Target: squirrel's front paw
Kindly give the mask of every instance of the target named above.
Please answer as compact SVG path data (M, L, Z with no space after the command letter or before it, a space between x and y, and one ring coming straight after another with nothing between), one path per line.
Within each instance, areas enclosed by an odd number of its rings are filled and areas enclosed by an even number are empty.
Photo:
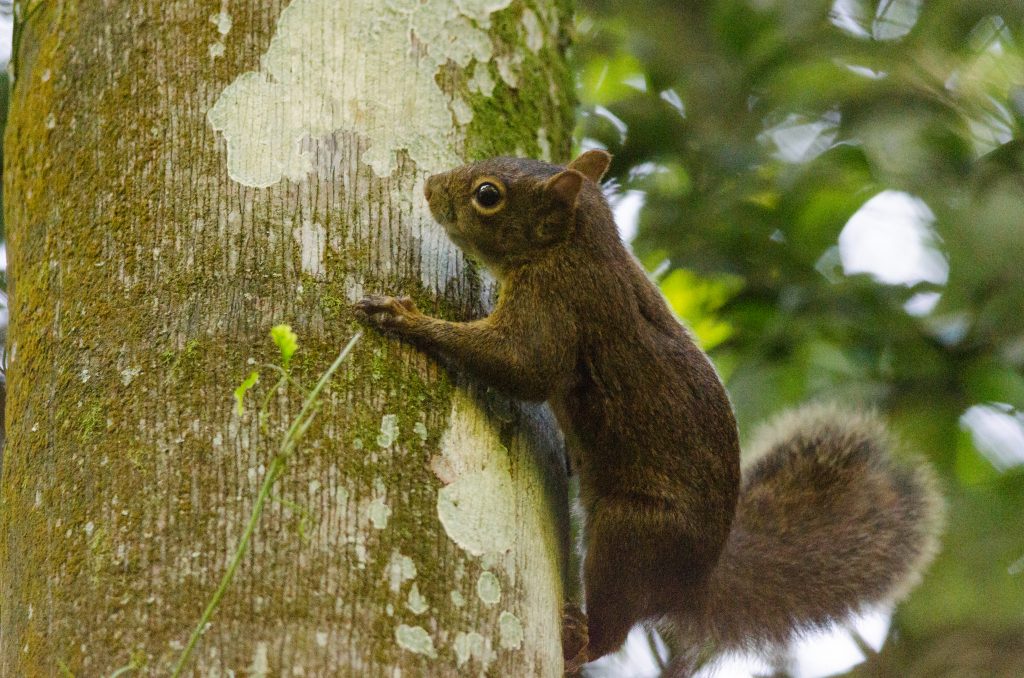
M399 331L406 329L423 316L418 310L410 297L405 296L396 298L384 295L371 295L365 297L355 304L356 313L371 324L382 329Z

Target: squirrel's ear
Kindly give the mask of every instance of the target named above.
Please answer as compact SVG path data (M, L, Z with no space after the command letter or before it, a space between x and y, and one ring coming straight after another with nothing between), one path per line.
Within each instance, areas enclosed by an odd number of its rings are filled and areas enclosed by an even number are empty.
M584 175L574 169L566 169L547 180L544 186L544 194L549 197L556 203L568 208L574 207L584 180Z
M583 153L570 163L567 168L578 171L595 183L599 182L609 168L612 157L608 152L600 149L593 149Z

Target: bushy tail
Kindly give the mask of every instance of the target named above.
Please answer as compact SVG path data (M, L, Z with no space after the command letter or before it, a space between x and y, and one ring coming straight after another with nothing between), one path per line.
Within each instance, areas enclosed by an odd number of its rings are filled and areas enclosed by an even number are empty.
M710 594L698 630L719 649L759 648L788 641L794 633L842 620L867 605L899 600L915 585L936 551L943 520L943 502L930 469L917 461L896 462L889 454L890 438L881 422L869 415L847 413L831 406L810 406L784 415L761 433L757 460L746 469L735 521L722 557L711 577Z

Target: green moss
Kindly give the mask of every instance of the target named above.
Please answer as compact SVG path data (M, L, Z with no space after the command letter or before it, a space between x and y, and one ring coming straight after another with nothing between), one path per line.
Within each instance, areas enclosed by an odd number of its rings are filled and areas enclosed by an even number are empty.
M549 36L542 48L535 54L523 47L522 14L528 4L516 1L508 8L493 15L490 33L499 47L499 54L517 53L523 56L516 87L511 87L499 78L495 64L488 66L497 86L491 96L469 92L465 75L458 84L458 91L471 105L474 115L466 131L466 152L468 159L474 160L520 152L533 157L540 157L542 150L538 142L537 131L544 128L551 147L552 161L567 162L571 144L575 101L572 75L566 63L563 36ZM516 126L507 124L510 119L516 120ZM572 16L570 11L561 16Z
M347 312L349 304L345 298L328 292L324 292L319 297L319 305L326 322L333 322L338 320Z
M95 526L91 536L88 541L88 554L90 574L94 582L98 584L100 576L105 566L112 561L112 557L113 551L110 536L107 531L103 526Z
M80 438L83 443L90 441L104 429L106 419L103 405L99 402L93 402L88 407L83 414L81 418L80 431Z
M140 448L136 447L131 447L124 456L131 463L136 473L144 469L144 459L150 454L148 454Z

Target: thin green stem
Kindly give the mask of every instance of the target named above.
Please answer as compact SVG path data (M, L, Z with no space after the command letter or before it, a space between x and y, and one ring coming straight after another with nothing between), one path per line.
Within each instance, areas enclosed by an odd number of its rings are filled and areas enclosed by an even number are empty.
M281 366L269 363L265 363L260 366L278 372L281 376L281 380L287 380L288 383L303 392L305 392L305 387L296 378L292 377L290 373L283 368Z
M120 676L126 675L131 672L137 670L142 666L137 662L133 661L131 664L121 667L116 670L109 675L108 678L120 678Z
M363 334L361 330L355 334L328 369L323 374L313 389L307 396L299 413L293 420L281 443L278 454L272 460L260 489L244 532L236 548L228 567L193 631L174 668L171 678L176 678L181 675L198 641L231 583L236 570L248 547L262 514L263 509L275 482L284 471L289 457L299 441L308 429L318 411L317 398L330 379Z
M267 393L262 400L258 409L258 419L261 429L265 434L265 419L267 414L267 410L270 398L275 394L282 385L286 384L288 380L287 373L283 373L283 375L267 392Z
M292 437L301 425L307 413L314 405L319 394L355 345L362 336L364 331L359 330L342 350L332 364L322 375L317 383L307 396L298 415L293 421L291 426L285 435L285 440Z
M195 646L229 586L240 562L246 551L262 513L263 508L271 488L286 464L285 458L279 455L273 459L261 487L255 504L244 532L234 553L232 559L217 588L208 603L198 623L194 629L172 673L173 678L180 676Z

